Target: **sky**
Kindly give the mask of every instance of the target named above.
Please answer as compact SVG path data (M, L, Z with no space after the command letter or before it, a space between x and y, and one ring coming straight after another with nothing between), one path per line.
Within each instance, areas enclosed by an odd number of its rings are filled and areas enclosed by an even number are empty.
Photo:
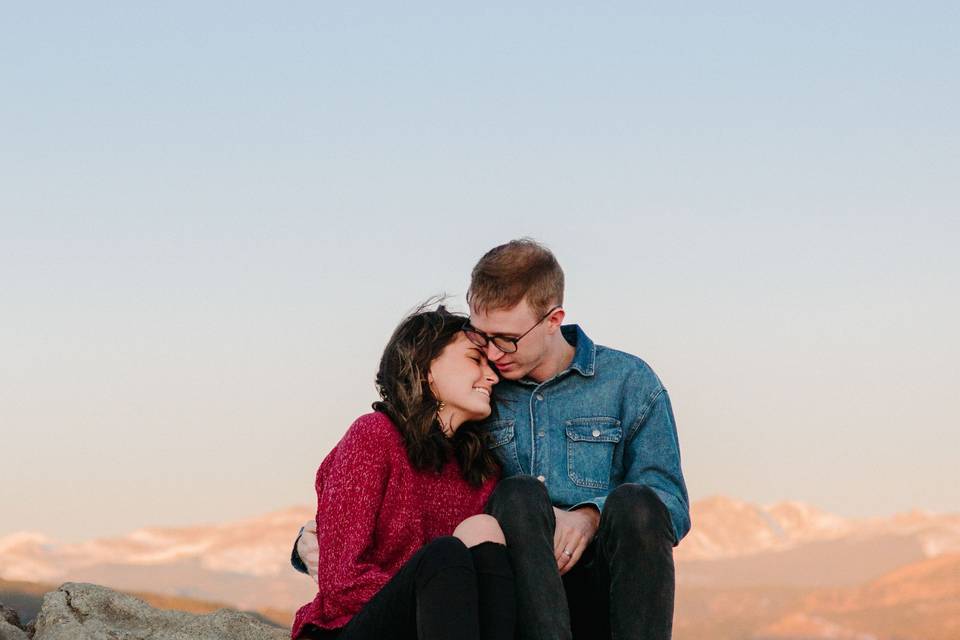
M68 542L148 527L220 522L314 501L315 468L357 415L369 411L378 356L396 323L420 301L442 292L461 310L471 267L487 249L515 237L532 236L552 248L567 273L566 311L596 342L638 354L651 365L671 392L691 499L720 494L758 503L798 499L848 517L881 516L916 508L958 512L960 264L960 10L955 3L764 3L656 5L649 3L490 3L462 8L443 3L108 3L10 4L0 27L0 535L35 530Z

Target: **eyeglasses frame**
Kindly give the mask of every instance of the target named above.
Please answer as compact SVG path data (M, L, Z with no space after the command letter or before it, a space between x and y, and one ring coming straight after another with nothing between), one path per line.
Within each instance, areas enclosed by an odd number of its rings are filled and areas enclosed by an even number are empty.
M562 308L562 305L556 305L547 312L529 329L519 336L515 338L497 334L490 335L478 330L468 321L464 326L462 330L466 335L470 342L479 347L486 348L490 343L501 352L505 354L516 353L519 348L518 344L520 340L532 331L556 310ZM513 351L508 351L502 348L495 340L496 339L507 341L513 345ZM471 338L472 334L480 337L484 340L484 344L479 344Z

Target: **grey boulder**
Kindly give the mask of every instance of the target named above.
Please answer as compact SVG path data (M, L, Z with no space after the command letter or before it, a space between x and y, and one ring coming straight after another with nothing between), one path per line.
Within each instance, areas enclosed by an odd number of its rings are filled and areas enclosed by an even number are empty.
M29 636L20 628L11 624L0 618L0 640L29 640Z
M7 607L0 603L0 640L29 640L28 634L22 630L18 614L14 610Z
M36 631L33 640L284 640L289 639L289 631L268 625L248 614L222 609L209 614L199 615L184 612L154 609L139 599L96 585L80 583L65 583L58 590L46 594L35 624ZM14 636L10 640L22 640Z

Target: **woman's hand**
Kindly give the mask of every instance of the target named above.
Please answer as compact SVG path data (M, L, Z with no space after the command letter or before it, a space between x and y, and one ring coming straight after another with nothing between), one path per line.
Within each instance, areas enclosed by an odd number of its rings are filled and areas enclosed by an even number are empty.
M303 524L303 532L299 537L296 544L297 552L307 569L311 578L316 584L318 581L318 571L319 549L317 534L317 527L315 518Z
M600 511L591 505L571 511L560 510L554 507L556 525L554 537L555 555L559 572L562 576L576 565L587 546L591 542L597 531L599 525Z

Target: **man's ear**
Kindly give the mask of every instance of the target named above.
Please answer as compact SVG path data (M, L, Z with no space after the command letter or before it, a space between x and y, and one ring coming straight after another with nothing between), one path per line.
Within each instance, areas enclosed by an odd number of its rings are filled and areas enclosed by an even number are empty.
M548 327L548 332L552 334L560 330L560 328L565 317L565 310L561 307L552 312L546 320Z

